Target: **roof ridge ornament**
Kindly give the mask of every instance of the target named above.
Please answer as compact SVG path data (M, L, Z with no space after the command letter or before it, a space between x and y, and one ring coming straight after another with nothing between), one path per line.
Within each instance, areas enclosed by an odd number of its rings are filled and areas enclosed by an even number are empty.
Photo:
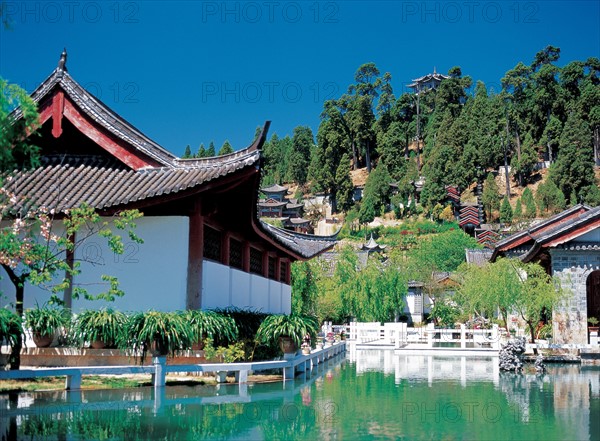
M59 72L66 72L67 70L66 64L67 60L67 53L66 48L64 48L59 60L57 68Z

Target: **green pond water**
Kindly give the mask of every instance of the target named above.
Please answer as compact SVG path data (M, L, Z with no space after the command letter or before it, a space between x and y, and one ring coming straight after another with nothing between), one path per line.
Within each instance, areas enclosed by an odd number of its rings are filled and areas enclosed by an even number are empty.
M499 373L496 358L478 358L394 355L393 351L360 350L351 352L318 368L310 377L305 376L283 383L207 386L168 386L157 391L151 388L73 392L43 392L0 395L0 435L2 439L53 440L128 439L170 440L219 439L260 440L264 439L341 440L377 439L492 440L600 440L600 368L575 365L550 365L546 375Z

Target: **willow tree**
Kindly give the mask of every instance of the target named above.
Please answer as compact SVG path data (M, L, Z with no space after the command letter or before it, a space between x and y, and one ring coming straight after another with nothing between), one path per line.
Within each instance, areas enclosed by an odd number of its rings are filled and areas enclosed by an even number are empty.
M517 259L499 259L498 261L481 266L469 265L462 265L458 273L460 285L455 297L456 302L466 311L472 314L492 318L497 312L507 328L508 314L514 313L524 320L530 332L531 342L535 342L535 331L538 324L560 301L563 295L557 280L548 275L538 263L524 263Z

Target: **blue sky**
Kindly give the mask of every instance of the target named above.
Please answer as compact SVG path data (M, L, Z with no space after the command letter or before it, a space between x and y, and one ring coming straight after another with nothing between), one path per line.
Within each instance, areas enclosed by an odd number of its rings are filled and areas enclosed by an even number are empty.
M324 99L337 97L347 89L359 65L374 61L381 71L392 73L395 95L405 91L410 80L434 70L445 73L453 66L461 66L463 73L498 90L501 76L520 61L529 64L535 53L550 44L561 48L560 64L600 56L600 1L458 1L454 2L388 1L255 1L243 2L201 1L164 2L160 1L4 1L4 16L10 20L10 30L0 29L0 76L31 91L54 70L63 47L68 48L68 69L72 76L127 120L169 150L180 156L188 143L195 151L201 142L214 140L217 150L227 138L237 150L250 143L257 125L272 119L271 133L291 134L296 125L309 125L316 132Z

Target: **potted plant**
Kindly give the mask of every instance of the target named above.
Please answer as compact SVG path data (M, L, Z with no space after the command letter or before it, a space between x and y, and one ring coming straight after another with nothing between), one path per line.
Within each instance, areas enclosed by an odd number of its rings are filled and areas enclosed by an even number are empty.
M302 353L305 355L309 355L311 352L311 336L308 332L304 337L303 342L301 346Z
M238 335L238 328L233 318L214 311L206 310L188 310L183 313L185 320L191 325L194 336L192 347L193 350L200 350L204 349L206 338L214 339L225 340L229 342L234 341Z
M315 334L318 327L318 321L313 317L296 314L287 315L283 314L275 314L269 316L264 319L259 328L256 335L257 342L266 344L273 343L278 341L281 349L284 354L293 354L301 344L303 337L307 334Z
M316 349L319 350L323 349L324 341L325 339L324 334L323 332L319 332L317 335L316 342Z
M5 308L0 308L0 367L6 366L7 360L7 355L1 354L2 345L5 344L9 347L11 352L23 334L22 321L20 317L11 311Z
M149 311L136 313L130 316L126 326L126 337L122 343L122 347L131 348L140 354L140 358L143 363L148 351L155 357L170 354L174 355L175 351L189 349L194 339L194 333L191 325L187 322L182 314L171 312L162 312L151 310Z
M127 322L127 316L122 312L109 308L104 308L99 310L85 310L76 317L74 325L74 336L77 342L83 346L88 342L93 349L113 348L117 347L125 336L125 330Z
M25 326L31 330L33 340L37 347L44 348L50 346L57 332L69 324L69 316L68 311L63 308L43 305L41 308L37 304L36 307L25 310Z
M599 321L597 318L592 316L593 317L589 317L587 321L588 321L589 324L588 329L589 332L598 332L599 328L598 325Z

